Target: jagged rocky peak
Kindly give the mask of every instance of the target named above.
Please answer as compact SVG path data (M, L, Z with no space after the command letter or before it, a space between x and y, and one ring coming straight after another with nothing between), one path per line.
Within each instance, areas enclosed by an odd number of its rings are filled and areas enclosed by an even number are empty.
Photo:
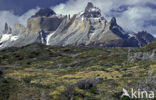
M147 43L149 43L156 40L156 38L146 31L140 31L142 32L138 32L137 35L139 39L143 40Z
M114 17L113 16L110 22L111 26L117 25L116 18Z
M53 15L57 15L56 14L52 9L48 8L43 8L41 9L34 15L31 17L38 17L43 16L48 17Z
M152 35L146 31L141 31L136 34L139 36L141 36L148 37Z
M138 34L144 35L149 34L148 32L143 30L143 31L138 32Z
M9 28L7 23L5 23L5 27L4 30L8 30L8 28Z
M94 7L92 3L90 2L89 1L85 9L85 12L89 11L90 9Z
M96 18L101 17L101 10L99 8L95 7L94 6L91 2L88 2L88 3L85 9L84 16L87 17L92 17Z
M5 24L3 33L11 33L12 29L11 28L7 23L7 21Z

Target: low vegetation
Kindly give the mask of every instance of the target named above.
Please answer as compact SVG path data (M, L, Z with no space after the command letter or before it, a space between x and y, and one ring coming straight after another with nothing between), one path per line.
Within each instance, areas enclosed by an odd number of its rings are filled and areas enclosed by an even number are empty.
M102 48L80 47L62 47L46 46L39 44L34 44L19 48L10 48L0 51L0 100L131 100L127 97L121 98L119 93L122 92L122 88L128 88L126 89L134 88L138 88L138 82L145 82L149 72L152 71L156 72L156 64L155 60L145 60L130 62L128 60L128 55L133 55L133 53L140 51L148 51L148 47L151 51L154 47L149 45L143 48L131 48L131 51L129 53L129 48Z

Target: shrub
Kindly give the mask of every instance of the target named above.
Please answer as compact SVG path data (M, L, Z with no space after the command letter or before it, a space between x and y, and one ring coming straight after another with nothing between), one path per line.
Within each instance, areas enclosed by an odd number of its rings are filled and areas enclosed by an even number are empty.
M77 87L76 84L71 84L73 85L68 85L65 91L63 92L62 93L62 99L65 100L71 100L75 99L73 100L81 99L79 100L84 100L84 98L87 98L91 96L91 91L93 94L94 90L91 88L88 92L84 90Z
M125 96L119 99L122 100L133 100L129 98L130 97Z
M7 59L8 57L8 55L4 55L3 54L2 59Z
M62 51L67 52L71 51L70 50L70 48L66 47L62 49Z
M27 77L22 79L25 83L30 83L31 82L31 78Z
M117 99L120 99L122 94L124 93L122 92L117 92L113 94L113 97Z
M4 74L2 73L4 72L0 71L0 77Z
M64 86L60 86L58 87L57 87L55 91L50 92L49 96L50 95L54 100L60 100L61 98L62 92L65 91L65 87Z
M68 85L65 91L63 92L62 93L63 98L68 98L66 99L71 100L71 98L75 97L74 96L74 92L75 86L73 85Z
M25 64L30 65L31 65L31 62L28 62Z
M96 87L96 80L87 79L85 80L81 80L77 82L77 84L78 88L86 90Z
M0 100L8 100L10 96L18 90L18 86L17 83L18 85L17 81L10 79L6 79L2 77L0 77Z
M128 74L123 74L123 77L132 77L134 75L130 73Z

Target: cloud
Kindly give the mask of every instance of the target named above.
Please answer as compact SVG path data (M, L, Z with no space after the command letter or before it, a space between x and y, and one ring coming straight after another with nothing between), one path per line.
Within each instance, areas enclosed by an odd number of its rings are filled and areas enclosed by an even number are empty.
M126 30L128 31L139 32L137 31L147 30L147 31L152 33L152 34L156 35L156 26L155 26L152 24L148 24L148 26L145 26L146 22L155 21L156 21L156 13L153 12L156 12L156 0L70 0L64 4L56 5L58 6L52 7L52 9L57 12L55 13L67 15L68 14L72 15L82 11L84 11L85 8L88 2L92 2L95 6L101 9L102 13L103 16L108 20L110 20L112 16L116 17L119 24L121 26ZM152 6L149 5L153 4L152 5Z
M10 11L0 11L0 20L1 18L0 23L0 32L2 32L4 28L5 23L7 22L9 25L9 26L13 27L14 25L14 24L18 23L22 24L26 26L27 19L31 17L33 14L39 10L38 6L36 9L32 9L28 11L22 15L20 16L14 14L14 12Z
M58 14L62 14L66 15L70 14L71 15L76 14L82 11L84 11L85 8L88 2L91 2L95 5L101 9L102 9L103 12L108 13L110 11L110 7L114 4L111 2L109 1L111 0L95 0L97 1L93 0L69 0L67 3L63 4L63 3L58 5L54 7L51 8ZM107 2L108 3L103 3L103 1ZM109 9L104 9L104 8L108 8Z

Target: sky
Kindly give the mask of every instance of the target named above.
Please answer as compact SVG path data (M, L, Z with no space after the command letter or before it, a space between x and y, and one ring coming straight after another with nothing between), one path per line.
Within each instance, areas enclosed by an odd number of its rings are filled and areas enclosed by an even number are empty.
M92 2L95 6L101 9L101 13L109 22L112 17L116 17L118 24L125 30L131 32L136 32L140 31L145 30L152 34L156 37L156 0L0 0L0 31L4 30L4 25L6 21L12 28L14 24L19 23L26 25L26 22L28 18L33 15L41 8L50 8L54 10L57 14L61 14L65 15L68 14L72 15L80 12L84 10L88 2Z

